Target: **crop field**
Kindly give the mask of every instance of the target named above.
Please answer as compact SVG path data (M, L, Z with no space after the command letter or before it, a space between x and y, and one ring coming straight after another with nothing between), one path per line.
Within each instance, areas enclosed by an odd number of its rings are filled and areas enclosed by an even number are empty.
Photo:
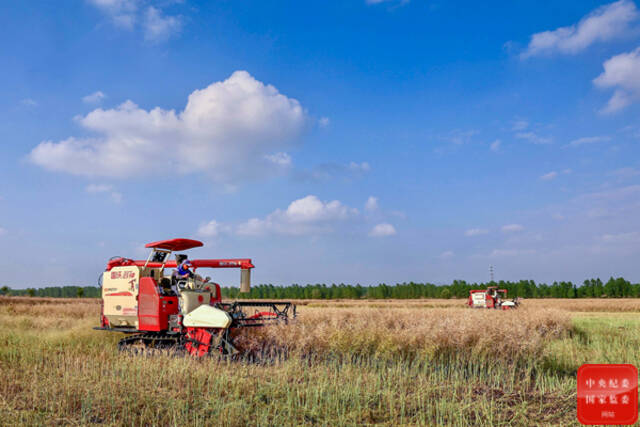
M468 310L463 300L351 301L298 301L298 318L294 323L244 332L237 339L248 358L238 361L213 359L199 360L170 353L136 356L118 352L117 343L122 334L92 330L98 323L100 300L0 297L0 424L5 425L349 425L524 425L537 424L576 425L576 371L582 363L631 363L640 367L640 299L525 300L518 311Z

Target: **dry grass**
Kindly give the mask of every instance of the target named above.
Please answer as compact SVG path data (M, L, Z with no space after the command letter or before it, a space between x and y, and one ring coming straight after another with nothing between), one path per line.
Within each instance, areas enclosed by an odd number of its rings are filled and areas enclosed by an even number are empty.
M372 425L575 425L575 371L583 363L640 363L640 320L631 315L639 300L526 300L518 311L467 310L462 300L362 301L310 301L299 307L299 319L291 325L253 331L255 336L245 338L245 343L253 352L272 347L296 356L266 364L204 360L173 356L133 357L118 353L116 344L121 335L91 330L98 322L99 300L68 300L0 297L0 425Z
M572 312L608 312L612 313L625 312L636 312L640 313L640 299L631 298L591 299L532 299L522 300L522 305L533 308L542 307L547 307Z
M360 307L382 309L413 308L466 308L467 299L409 299L405 300L391 299L329 300L306 299L292 301L300 307L317 308L356 308ZM608 298L556 299L552 298L536 299L521 299L524 308L552 308L572 312L640 312L640 299L632 298ZM0 295L0 305L43 306L54 306L93 307L99 310L100 300L87 298L78 299L70 298L8 297ZM254 300L244 300L249 302Z
M547 342L567 335L571 328L570 316L562 311L542 308L506 312L502 311L449 308L443 310L403 309L383 310L365 307L349 308L304 308L300 312L299 318L288 325L249 330L239 337L239 346L257 353L277 349L287 354L296 354L304 357L323 355L348 355L390 358L432 358L454 353L474 357L497 357L507 360L540 356Z
M244 329L237 338L238 346L248 353L255 355L267 352L305 357L314 356L368 356L390 358L432 358L453 353L475 356L500 357L504 359L514 359L540 356L547 341L565 336L571 329L570 317L566 312L542 307L537 308L529 307L511 311L479 310L442 305L436 310L423 307L421 302L412 301L406 305L395 302L382 309L378 307L381 303L377 301L368 305L362 301L350 307L343 307L344 302L327 303L328 307L320 307L310 304L299 307L297 319L289 324L257 329ZM70 300L43 299L37 304L30 298L0 298L0 322L10 328L26 328L44 331L51 329L76 328L80 319L98 321L99 300ZM442 303L448 300L440 300L435 303Z
M80 318L92 316L99 316L100 310L100 300L92 299L69 299L14 297L0 297L0 307L3 307L7 313L17 315L26 315L56 317L69 317Z
M400 300L396 299L382 300L295 300L295 303L302 307L317 308L353 308L364 307L380 309L417 308L431 309L458 308L467 308L467 299L453 299L416 299ZM640 299L632 298L605 298L561 299L548 298L538 299L520 299L523 308L551 308L571 312L640 312Z

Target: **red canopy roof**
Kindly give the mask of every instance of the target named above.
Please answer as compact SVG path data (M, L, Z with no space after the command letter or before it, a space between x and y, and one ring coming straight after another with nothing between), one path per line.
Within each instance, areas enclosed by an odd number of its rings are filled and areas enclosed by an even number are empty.
M150 248L166 249L173 251L181 251L203 246L202 242L196 240L177 238L179 239L173 239L154 242L146 244L145 247Z

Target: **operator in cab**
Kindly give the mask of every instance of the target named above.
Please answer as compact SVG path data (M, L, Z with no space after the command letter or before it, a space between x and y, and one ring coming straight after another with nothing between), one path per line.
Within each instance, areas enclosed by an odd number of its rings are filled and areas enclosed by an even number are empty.
M177 268L172 275L174 280L171 281L175 284L177 294L177 282L188 279L194 279L189 281L185 284L188 289L199 288L210 281L209 277L203 280L203 278L193 272L193 265L184 254L176 255Z
M178 279L182 279L193 278L195 274L191 270L193 267L192 263L187 259L186 259L181 263L179 264L177 269L176 272L176 276Z
M192 265L185 254L176 254L176 270L173 271L171 279L171 288L176 295L179 295L178 282L179 281L187 279L192 278L195 274L191 271Z

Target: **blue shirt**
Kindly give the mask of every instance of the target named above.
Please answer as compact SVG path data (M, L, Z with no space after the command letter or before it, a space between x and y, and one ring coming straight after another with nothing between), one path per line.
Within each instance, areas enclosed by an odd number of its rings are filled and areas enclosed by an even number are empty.
M181 263L177 270L179 276L182 276L180 277L187 275L192 276L193 273L184 267L185 263Z

